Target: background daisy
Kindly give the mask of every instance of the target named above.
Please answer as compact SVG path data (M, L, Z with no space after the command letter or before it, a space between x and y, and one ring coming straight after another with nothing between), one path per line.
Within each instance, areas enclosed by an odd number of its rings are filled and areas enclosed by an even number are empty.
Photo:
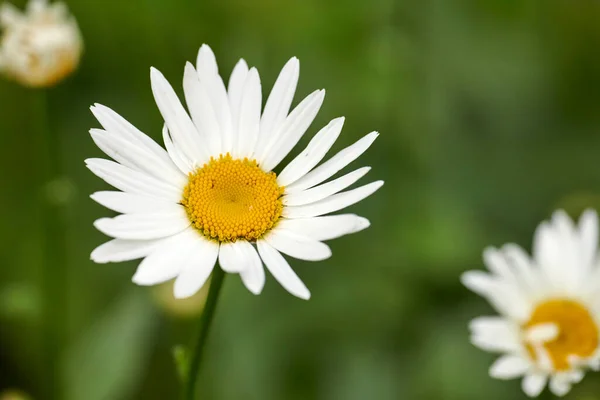
M538 396L548 381L550 389L555 395L564 396L570 389L572 384L580 382L586 369L600 369L600 304L596 298L600 283L600 271L597 257L598 219L595 211L585 211L577 227L563 211L556 211L550 221L541 223L535 234L532 260L518 245L508 244L499 249L489 248L484 251L484 260L490 273L475 271L466 272L461 278L464 285L486 298L501 315L497 317L480 317L473 320L470 325L472 343L485 350L504 354L490 367L490 375L501 380L523 376L522 385L523 391L530 396Z

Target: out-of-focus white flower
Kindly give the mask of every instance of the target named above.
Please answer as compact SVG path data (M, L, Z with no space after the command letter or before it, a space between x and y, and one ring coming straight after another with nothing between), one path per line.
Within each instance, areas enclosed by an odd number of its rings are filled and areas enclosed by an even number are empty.
M78 66L83 46L81 35L76 21L69 13L65 4L61 3L48 4L47 0L31 0L23 13L7 2L0 7L0 24L4 30L0 46L0 71L9 77L26 86L33 87L46 87L53 86L72 73Z
M598 370L600 366L600 304L597 299L600 288L600 273L598 253L598 219L595 211L585 211L577 225L562 211L556 211L551 221L540 224L535 234L532 259L518 245L508 244L499 249L489 248L484 251L484 260L491 274L478 271L468 271L462 277L462 282L471 290L485 297L501 315L475 318L471 323L471 342L484 350L504 354L490 367L490 376L500 379L509 379L523 376L522 387L526 394L533 397L539 395L548 382L551 391L558 396L565 395L574 383L580 382L587 368Z

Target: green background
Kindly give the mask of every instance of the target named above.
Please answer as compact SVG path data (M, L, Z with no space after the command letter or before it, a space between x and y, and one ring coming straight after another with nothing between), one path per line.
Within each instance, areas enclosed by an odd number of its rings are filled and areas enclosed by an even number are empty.
M367 231L332 241L333 258L321 263L290 262L313 294L308 303L288 295L269 274L263 295L251 295L234 276L226 279L199 384L202 399L288 400L487 399L524 399L517 381L504 382L488 378L487 369L495 357L469 345L467 325L472 317L494 313L483 300L460 285L458 276L467 269L482 268L481 253L484 246L515 242L529 250L534 227L556 208L564 208L573 216L600 203L600 2L593 0L501 0L347 1L295 0L291 1L73 0L68 3L83 32L86 50L78 73L49 92L51 126L59 137L60 159L68 183L62 190L68 205L68 279L59 283L69 302L60 315L66 320L64 362L54 367L64 375L67 400L176 399L179 384L170 351L175 344L188 344L195 333L197 317L182 317L180 303L130 282L136 263L97 265L88 260L91 250L107 239L91 226L95 219L112 214L87 197L109 187L85 168L83 159L103 156L86 131L99 126L87 108L96 101L112 108L157 140L163 124L149 88L149 66L160 68L180 94L184 63L195 60L199 45L207 42L217 54L221 72L227 77L240 56L259 69L265 97L283 64L293 55L301 60L301 74L295 103L315 89L327 88L325 103L298 151L319 128L337 116L347 116L344 130L333 150L345 147L374 129L382 133L370 150L351 166L373 166L365 181L383 179L387 184L371 197L348 209L372 220ZM43 329L40 316L45 300L40 292L44 214L39 205L44 166L35 106L41 93L2 80L0 92L0 389L19 388L39 399L47 398L43 383L49 373L41 361ZM600 400L600 375L592 372L569 394L568 399Z

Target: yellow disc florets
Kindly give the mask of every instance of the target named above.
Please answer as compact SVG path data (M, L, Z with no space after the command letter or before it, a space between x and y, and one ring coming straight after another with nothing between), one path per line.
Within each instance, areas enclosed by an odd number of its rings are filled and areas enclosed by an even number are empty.
M186 209L188 216L194 227L207 237L222 242L234 241L238 239L244 239L250 241L256 240L272 228L281 215L283 207L281 199L283 188L278 186L275 173L262 171L254 160L242 159L234 159L228 154L217 159L211 158L210 162L189 175L189 182L184 189L182 203Z
M555 339L544 343L544 347L552 361L555 370L562 371L570 369L569 356L572 355L584 358L593 355L599 345L599 335L598 326L586 307L575 301L567 299L554 299L543 302L536 307L525 327L529 328L540 324L553 323L558 327L558 334ZM531 357L535 360L537 356L532 346L528 344L527 349Z

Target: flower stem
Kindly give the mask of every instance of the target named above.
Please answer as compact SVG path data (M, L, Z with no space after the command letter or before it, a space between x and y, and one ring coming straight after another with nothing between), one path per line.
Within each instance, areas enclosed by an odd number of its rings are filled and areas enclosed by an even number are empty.
M225 274L223 270L217 266L213 271L206 303L200 318L199 334L195 345L194 352L191 358L186 379L184 381L183 400L194 400L195 396L195 390L203 353L206 342L215 310L219 294L221 289Z
M50 124L48 92L44 90L36 91L37 120L39 133L40 153L42 175L40 199L42 216L43 232L42 240L43 262L42 268L43 334L44 368L47 378L46 391L48 399L59 400L63 398L60 370L60 358L64 343L63 334L66 328L67 301L66 296L67 269L66 262L66 223L64 202L60 201L56 189L60 182L61 173L60 158L60 142Z

